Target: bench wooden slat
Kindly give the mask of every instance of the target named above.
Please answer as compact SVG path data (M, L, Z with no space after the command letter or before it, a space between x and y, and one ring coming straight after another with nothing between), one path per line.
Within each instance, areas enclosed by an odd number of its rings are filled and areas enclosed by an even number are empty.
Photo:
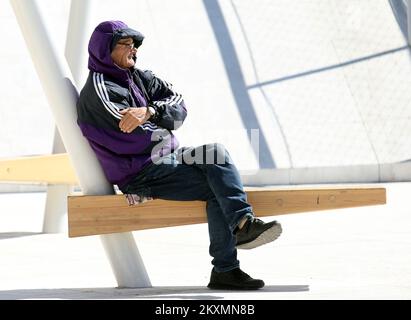
M197 201L177 201L155 200L134 206L129 206L124 195L107 195L103 196L69 196L68 201L69 236L73 237L113 233L202 223L206 222L205 202ZM337 189L313 189L291 190L269 190L263 189L247 190L248 201L253 207L254 213L260 217L312 211L386 204L386 188L339 188Z
M19 182L29 182L57 184L65 184L76 185L78 184L78 180L70 161L69 156L66 153L58 154L39 156L30 156L11 159L0 159L0 181Z

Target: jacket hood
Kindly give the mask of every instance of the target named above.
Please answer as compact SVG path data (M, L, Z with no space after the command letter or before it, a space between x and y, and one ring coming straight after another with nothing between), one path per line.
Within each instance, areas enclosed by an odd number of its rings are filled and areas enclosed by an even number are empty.
M136 47L138 47L142 44L144 37L141 33L128 27L123 21L106 21L101 23L96 27L91 36L88 47L89 57L88 66L89 70L105 74L119 81L124 85L128 85L132 81L128 71L115 65L111 57L111 51L120 39L131 37L134 41Z

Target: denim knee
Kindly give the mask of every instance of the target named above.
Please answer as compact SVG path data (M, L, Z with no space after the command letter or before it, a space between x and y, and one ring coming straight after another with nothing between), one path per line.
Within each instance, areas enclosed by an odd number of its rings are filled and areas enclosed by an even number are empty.
M224 145L220 143L213 143L211 144L207 144L203 146L205 150L205 154L206 164L223 164L232 163L232 161L228 151Z

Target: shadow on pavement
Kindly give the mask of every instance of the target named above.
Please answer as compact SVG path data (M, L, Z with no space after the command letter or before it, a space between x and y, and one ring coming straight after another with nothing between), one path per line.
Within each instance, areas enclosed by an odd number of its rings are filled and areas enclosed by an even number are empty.
M38 235L43 234L39 232L7 232L5 233L0 233L0 240L14 238L29 236Z
M207 300L224 299L224 296L228 293L244 294L245 296L251 294L262 294L261 298L264 298L264 293L281 292L288 292L309 291L309 285L271 285L257 291L242 291L220 290L211 290L206 287L200 286L184 286L141 288L80 288L46 289L25 289L0 291L0 300L35 299L130 299L168 299Z

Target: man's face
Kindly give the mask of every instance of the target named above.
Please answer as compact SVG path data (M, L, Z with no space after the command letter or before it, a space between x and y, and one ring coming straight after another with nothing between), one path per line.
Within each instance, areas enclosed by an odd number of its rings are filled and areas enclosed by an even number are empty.
M133 57L137 51L137 48L134 48L134 43L132 38L126 38L119 40L119 41L114 48L111 54L112 59L116 65L117 65L121 68L126 69L131 67L134 66L135 62L133 59Z

